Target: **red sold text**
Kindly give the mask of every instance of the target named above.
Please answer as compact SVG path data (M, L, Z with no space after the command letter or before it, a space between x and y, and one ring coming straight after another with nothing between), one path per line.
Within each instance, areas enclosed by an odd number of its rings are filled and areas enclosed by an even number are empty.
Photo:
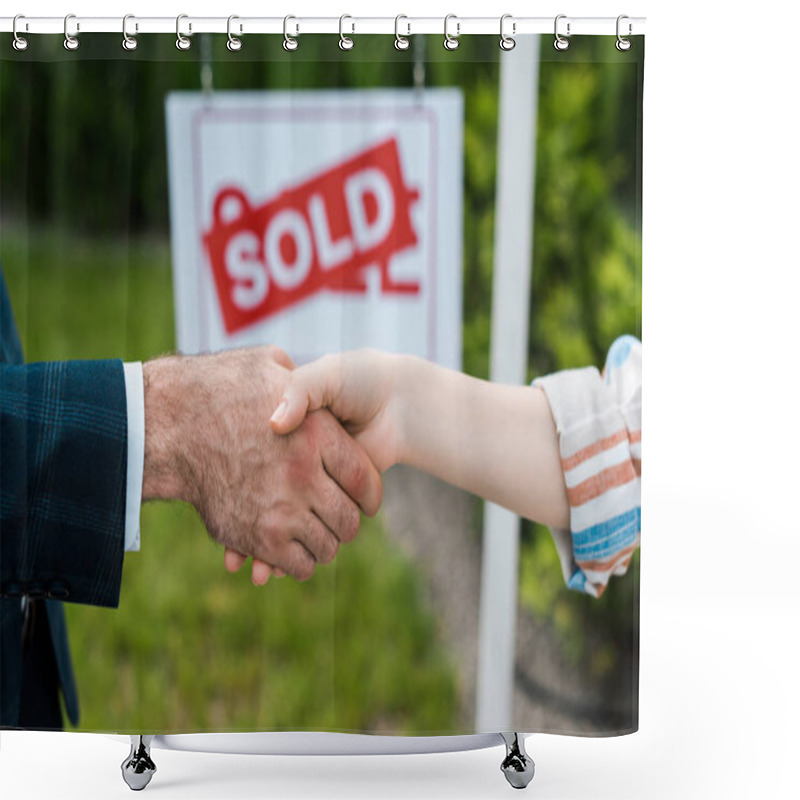
M323 290L365 293L367 286L363 272L365 267L379 265L381 272L381 291L388 293L419 294L419 283L393 281L388 271L391 256L418 244L409 210L419 193L404 184L396 139L392 138L359 154L254 207L238 187L223 187L214 199L213 228L204 235L226 331L231 334L298 303Z

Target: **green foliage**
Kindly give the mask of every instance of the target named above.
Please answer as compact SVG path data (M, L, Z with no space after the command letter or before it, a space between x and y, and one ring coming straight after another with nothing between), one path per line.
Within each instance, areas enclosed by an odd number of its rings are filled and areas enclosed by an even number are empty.
M633 109L637 108L638 74L636 64L624 65L599 61L584 61L565 64L545 62L541 65L531 310L530 353L532 375L591 364L602 366L607 348L616 337L627 332L641 337L641 236L636 224L636 198L641 180L635 123L622 139L617 129L630 121L624 116L609 125L597 125L607 105L620 106L625 99Z

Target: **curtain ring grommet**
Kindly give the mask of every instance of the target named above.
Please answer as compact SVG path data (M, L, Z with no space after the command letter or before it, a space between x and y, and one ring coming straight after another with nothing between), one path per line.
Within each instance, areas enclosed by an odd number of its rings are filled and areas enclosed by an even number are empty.
M339 24L339 46L341 50L348 51L354 47L354 40L351 38L344 35L343 30L344 19L352 19L351 15L345 14L340 17ZM355 31L355 27L354 23L351 23L353 32Z
M289 20L294 20L297 18L291 15L287 15L284 19L283 32L284 35L283 48L288 51L295 51L299 45L298 39L290 36L288 32L288 24ZM299 31L299 26L295 26L298 33Z
M228 17L227 26L227 34L228 40L226 44L228 51L235 52L241 50L243 44L241 39L234 36L231 31L231 24L233 20L239 19L238 15L232 15ZM241 25L240 27L240 33L241 31Z
M410 40L406 36L410 36L410 24L407 23L408 30L405 38L399 34L399 21L402 19L408 19L406 15L398 15L395 19L395 40L394 45L397 50L402 51L408 50L410 46Z
M66 14L64 21L64 48L70 51L74 51L78 49L79 45L79 39L75 36L71 36L68 30L69 20L76 18L76 14ZM76 32L80 30L79 23L76 23Z
M17 29L17 23L19 19L25 19L25 15L18 14L13 19L12 31L13 33L13 40L12 44L15 50L19 51L23 51L27 49L29 43L26 38L19 36ZM26 30L27 28L27 22L26 24Z
M127 51L132 51L136 49L138 45L138 42L135 36L130 36L127 32L127 23L129 19L135 19L134 15L128 14L123 17L122 28L123 39L121 45ZM135 26L135 30L138 30L138 22Z
M176 19L176 48L182 51L188 50L191 46L191 40L182 34L180 28L181 20L189 17L187 14L179 14ZM191 33L191 22L189 28Z
M628 15L621 15L617 18L616 31L617 39L615 46L620 52L625 52L631 49L632 44L630 40L621 36L620 32L621 22L624 19L629 19ZM631 35L632 29L632 25L628 22L628 35Z
M513 50L516 44L515 39L504 32L504 24L506 19L512 19L512 14L504 14L500 20L500 40L499 45L502 50L507 51ZM512 34L516 34L516 23L512 21Z
M554 44L555 49L559 51L564 51L568 49L570 45L569 39L564 37L559 34L558 25L559 27L559 20L568 18L563 14L556 15L554 26L554 33L555 37ZM570 36L570 23L567 21L567 37Z
M443 45L447 50L452 51L458 48L460 43L458 37L460 29L460 23L456 21L456 36L454 37L449 34L448 29L448 24L450 19L457 19L457 15L453 14L449 14L445 17L444 24L444 40Z

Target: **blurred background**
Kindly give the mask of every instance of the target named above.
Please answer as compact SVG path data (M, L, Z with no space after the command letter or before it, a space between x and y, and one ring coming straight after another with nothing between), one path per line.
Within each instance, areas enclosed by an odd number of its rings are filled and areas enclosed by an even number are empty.
M365 521L360 536L307 584L278 579L255 591L246 572L230 577L222 566L222 549L208 539L193 509L182 504L147 504L142 511L142 551L126 557L119 610L67 607L84 730L163 731L315 729L388 732L472 732L474 724L482 512L479 500L407 469L395 467L386 477L386 503L378 519ZM187 53L177 53L172 37L153 37L137 53L123 53L117 36L96 36L83 41L79 55L65 54L59 37L45 37L25 55L4 50L0 65L0 255L27 360L116 357L142 361L175 347L163 100L171 90L200 90L204 63L212 66L213 90L344 88L414 86L415 53L399 54L381 37L360 37L353 52L341 56L334 37L303 37L303 47L289 55L270 37L249 38L242 53L228 54L222 37L204 37ZM528 378L589 363L602 366L608 345L623 332L641 336L641 52L618 54L611 38L574 39L569 51L557 54L546 36L541 49ZM599 601L568 591L547 529L525 522L521 538L515 713L526 729L593 733L635 727L638 660L638 556ZM464 286L463 367L468 374L488 378L497 141L499 52L495 37L466 37L457 52L444 52L439 36L412 44L427 86L459 86L464 94Z

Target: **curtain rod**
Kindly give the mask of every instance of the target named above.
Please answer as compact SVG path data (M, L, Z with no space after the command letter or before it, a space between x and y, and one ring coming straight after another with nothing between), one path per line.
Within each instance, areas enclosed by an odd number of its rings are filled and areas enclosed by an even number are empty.
M500 34L501 17L460 17L449 14L446 25L444 17L354 17L347 15L342 17L232 17L230 31L237 36L252 34L288 34L292 37L308 33L353 35L366 34L385 34L407 36L418 34L445 34L445 24L449 36L484 34ZM508 36L555 33L557 19L558 31L561 36L584 35L642 35L645 31L645 18L623 16L618 24L617 17L572 17L565 15L555 17L516 17L504 15L503 33ZM88 33L123 33L123 17L93 17L74 15L66 17L41 17L18 15L16 19L16 33L21 36L27 34L66 34L73 36ZM125 24L125 33L132 37L140 34L177 33L178 26L183 37L198 33L228 34L229 18L182 15L178 17L138 17L128 14ZM0 17L0 32L14 32L14 17Z

